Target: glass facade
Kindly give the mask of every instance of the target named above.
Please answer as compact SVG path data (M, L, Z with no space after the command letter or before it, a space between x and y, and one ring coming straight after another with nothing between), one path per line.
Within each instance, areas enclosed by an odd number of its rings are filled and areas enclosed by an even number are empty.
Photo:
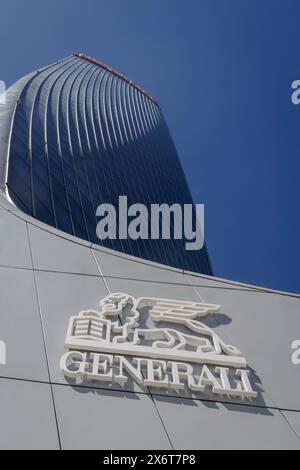
M205 246L199 251L185 251L185 240L118 240L98 240L96 233L96 209L100 203L110 203L118 207L119 196L127 195L129 204L142 203L148 207L152 204L193 203L173 142L159 106L149 95L124 77L106 66L81 55L74 55L44 69L31 78L23 90L16 109L12 128L7 185L10 197L19 208L36 218L63 231L94 243L148 260L201 273L213 274Z

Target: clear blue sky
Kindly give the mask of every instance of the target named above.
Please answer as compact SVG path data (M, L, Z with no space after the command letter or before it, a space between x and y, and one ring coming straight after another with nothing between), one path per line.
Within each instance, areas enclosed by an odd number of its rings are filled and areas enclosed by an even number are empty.
M85 52L116 68L150 92L160 102L181 158L195 201L206 205L206 240L216 275L240 281L288 291L300 292L300 252L299 248L300 230L300 176L300 108L291 104L291 82L300 78L300 2L295 0L136 0L0 0L1 26L0 30L1 56L0 78L10 84L26 73L77 51Z

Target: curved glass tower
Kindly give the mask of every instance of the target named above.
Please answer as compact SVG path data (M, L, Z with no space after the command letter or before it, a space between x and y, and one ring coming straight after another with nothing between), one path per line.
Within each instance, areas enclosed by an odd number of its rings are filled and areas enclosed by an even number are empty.
M192 199L173 142L159 106L156 101L143 90L118 72L95 60L81 54L76 54L31 75L23 86L13 116L8 153L8 162L6 174L6 190L13 203L28 214L71 235L135 256L167 265L201 273L213 274L205 246L200 251L186 252L184 240L132 240L108 239L101 242L96 235L96 210L100 203L109 203L117 207L119 196L127 196L128 204L141 203L148 207L152 204L192 204Z

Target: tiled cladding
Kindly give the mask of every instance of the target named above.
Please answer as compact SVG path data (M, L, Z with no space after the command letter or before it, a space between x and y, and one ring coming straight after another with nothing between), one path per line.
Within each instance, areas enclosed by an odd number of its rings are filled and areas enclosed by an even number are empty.
M1 392L0 407L0 450L59 450L59 441L51 392L51 388L49 384L40 383L28 381L6 379L0 378L0 388Z
M94 243L100 243L96 236L96 209L100 203L111 203L117 206L119 196L127 195L129 204L142 203L149 207L150 203L185 204L193 202L173 143L159 106L148 96L119 76L96 64L74 55L42 70L31 78L23 89L15 111L11 139L7 187L11 198L19 208L38 219L63 231ZM201 273L212 274L206 248L196 252L185 251L184 240L106 240L102 242L104 246L148 260L155 261L166 265Z
M0 337L7 345L7 363L0 366L0 449L60 448L65 449L242 449L300 449L300 431L299 368L291 364L291 343L299 330L299 297L241 287L230 281L207 278L207 285L197 278L194 286L188 283L192 274L186 275L179 270L162 267L77 240L18 211L2 208L0 212L1 238L13 240L9 252L0 254L0 283L1 289L0 314ZM245 354L251 373L251 383L260 395L253 401L215 396L210 393L193 395L186 390L177 394L140 385L130 379L124 387L108 382L66 379L60 370L60 359L64 352L65 337L70 317L85 309L98 309L99 300L114 291L124 291L136 297L144 296L196 301L200 300L221 304L221 312L204 321L227 343L233 344ZM16 230L23 243L10 235ZM31 258L28 262L28 244Z

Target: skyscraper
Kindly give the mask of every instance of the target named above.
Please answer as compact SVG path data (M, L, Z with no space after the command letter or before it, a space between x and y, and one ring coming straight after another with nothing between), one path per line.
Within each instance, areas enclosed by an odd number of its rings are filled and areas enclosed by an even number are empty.
M149 95L115 71L85 56L75 55L23 78L6 91L0 103L0 449L164 449L162 463L175 456L174 449L300 448L299 324L300 296L242 284L195 271L211 272L206 250L188 253L180 240L116 240L100 242L95 236L97 204L104 202L116 204L119 195L127 195L129 203L189 203L191 199L172 141L158 105Z
M96 210L100 203L109 203L117 206L119 196L127 195L129 205L141 203L148 207L152 204L192 204L192 198L169 131L158 103L146 92L118 72L103 64L82 54L75 54L30 76L24 81L17 105L14 112L9 145L7 179L4 183L7 194L14 204L28 214L67 233L94 243L100 243L109 248L170 266L208 274L213 274L205 245L200 251L187 251L183 240L143 239L134 240L124 239L108 239L101 241L96 236Z

